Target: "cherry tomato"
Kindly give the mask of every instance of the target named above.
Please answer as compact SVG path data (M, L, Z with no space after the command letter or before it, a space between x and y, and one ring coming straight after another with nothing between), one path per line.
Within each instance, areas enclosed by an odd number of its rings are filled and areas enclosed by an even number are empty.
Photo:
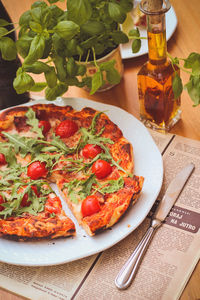
M56 131L56 135L60 136L62 138L66 138L71 136L75 134L74 133L78 130L78 125L72 120L70 120L68 119L63 121L57 126Z
M2 165L6 164L6 162L5 155L1 153L0 154L0 165Z
M102 148L100 146L91 144L86 144L88 145L85 145L82 151L83 156L86 158L93 158L97 156L98 154L102 152Z
M51 129L51 127L50 122L45 120L41 120L41 122L40 120L38 126L39 128L43 127L42 131L44 135L45 134Z
M106 177L112 172L112 168L110 164L108 162L104 160L99 159L93 163L92 167L92 171L96 176L98 179L102 179Z
M4 203L5 202L1 194L0 196L0 204ZM0 211L2 211L6 208L4 206L0 205Z
M44 162L36 161L32 163L28 166L27 173L27 174L32 180L36 180L42 177L45 177L47 174L46 164Z
M58 197L51 198L49 197L45 205L45 208L47 212L51 213L60 214L61 212L62 205L61 202L60 198Z
M89 196L87 196L83 201L81 206L81 210L83 217L89 216L98 212L101 210L99 202L97 196L93 195Z
M26 207L30 206L31 202L32 201L28 201L28 193L25 193L22 199L21 204L22 207ZM31 188L38 197L39 195L39 194L37 190L37 187L35 186L31 186Z

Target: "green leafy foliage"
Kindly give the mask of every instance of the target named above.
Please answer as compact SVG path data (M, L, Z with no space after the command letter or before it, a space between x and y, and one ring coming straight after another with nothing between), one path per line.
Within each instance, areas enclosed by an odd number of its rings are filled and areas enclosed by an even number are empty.
M123 0L119 1L115 0L100 1L86 0L67 0L67 11L60 9L56 4L59 0L50 0L48 1L37 1L32 4L30 9L22 14L19 20L19 33L16 43L7 37L8 31L6 28L7 22L0 18L0 50L4 59L13 60L18 52L23 57L24 61L14 81L14 87L19 94L28 91L38 91L45 90L45 95L48 100L53 100L65 93L69 86L87 87L91 90L91 94L95 93L107 81L112 84L119 83L120 77L115 68L115 64L111 63L106 66L98 65L96 57L101 57L117 47L120 43L127 43L129 40L127 35L123 33L119 24L124 22L127 12L131 11L133 4L131 0ZM86 75L86 68L80 62L89 61L93 61L97 67L97 71L91 78ZM31 73L36 74L44 73L46 83L38 83L33 80Z
M179 98L182 92L183 88L182 81L179 75L176 73L174 78L173 79L172 85L174 96L175 99Z

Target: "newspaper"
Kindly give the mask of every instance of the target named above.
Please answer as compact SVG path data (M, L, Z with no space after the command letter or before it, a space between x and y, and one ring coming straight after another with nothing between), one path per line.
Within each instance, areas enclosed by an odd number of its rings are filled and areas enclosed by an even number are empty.
M192 272L200 257L200 148L200 142L178 136L168 135L162 135L155 132L151 132L152 135L163 155L164 169L164 180L161 192L153 208L149 215L144 221L132 234L116 245L102 253L70 263L56 266L42 267L25 267L9 265L4 263L0 263L0 286L5 289L29 299L39 300L46 299L73 299L77 300L92 299L104 300L113 299L141 300L145 299L154 300L174 300L179 298ZM130 288L121 292L115 287L114 280L117 274L122 266L128 258L146 231L150 223L150 218L157 204L162 197L169 183L178 171L189 162L195 163L195 170L189 179L184 189L175 205L168 216L165 223L157 231L148 249L134 281ZM198 298L189 298L193 300Z

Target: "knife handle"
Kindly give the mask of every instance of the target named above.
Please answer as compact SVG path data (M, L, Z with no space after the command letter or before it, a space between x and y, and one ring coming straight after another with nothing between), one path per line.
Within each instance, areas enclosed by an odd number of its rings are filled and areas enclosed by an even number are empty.
M119 272L115 280L115 285L116 285L118 289L125 289L129 287L135 277L136 274L138 270L138 268L147 249L154 234L157 228L161 225L161 221L156 219L153 219L151 225L137 246L132 254Z

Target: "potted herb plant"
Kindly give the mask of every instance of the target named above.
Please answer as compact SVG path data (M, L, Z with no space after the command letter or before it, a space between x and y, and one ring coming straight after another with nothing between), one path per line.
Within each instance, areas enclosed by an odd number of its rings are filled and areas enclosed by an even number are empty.
M121 78L122 68L117 69L116 56L119 56L118 48L119 44L128 42L129 38L121 29L120 25L125 21L126 15L132 8L133 4L133 0L67 0L67 5L66 10L61 10L55 3L60 0L48 0L48 4L43 1L36 1L29 10L23 13L19 20L19 28L20 28L16 42L7 37L10 32L6 27L9 23L0 18L0 48L3 59L12 60L19 54L23 59L22 66L18 68L13 84L18 94L28 91L38 91L45 90L46 99L52 100L66 92L69 86L88 87L92 94L106 85L114 85L119 83ZM35 82L31 74L44 74L45 82ZM88 73L85 63L89 62L95 66L95 71ZM106 55L106 61L101 61ZM111 58L107 57L111 53Z

